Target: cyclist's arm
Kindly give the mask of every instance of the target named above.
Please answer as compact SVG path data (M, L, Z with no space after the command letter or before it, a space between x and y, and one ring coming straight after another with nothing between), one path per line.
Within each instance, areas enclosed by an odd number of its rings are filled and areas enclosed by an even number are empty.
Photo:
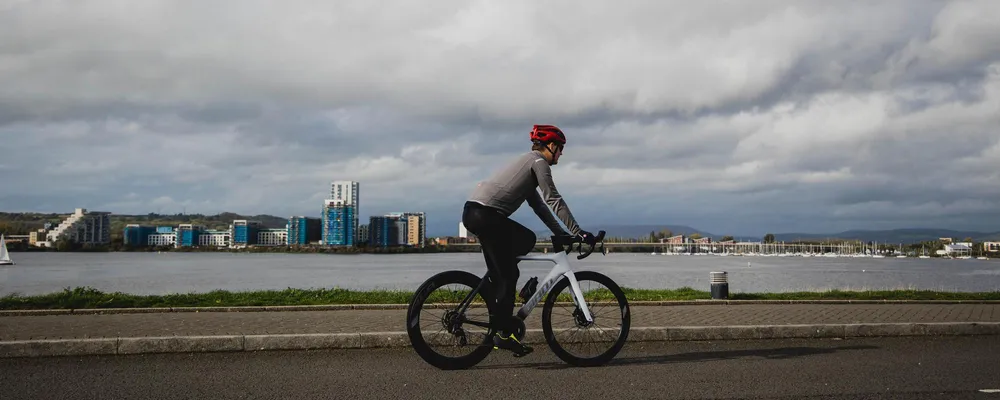
M550 166L542 159L540 159L532 164L532 169L535 174L541 194L544 200L556 215L566 226L572 235L579 235L581 230L565 201L556 189L552 176Z
M526 198L527 201L535 213L545 224L554 235L565 235L566 232L556 219L553 217L552 213L543 201L538 192L534 189L532 189Z

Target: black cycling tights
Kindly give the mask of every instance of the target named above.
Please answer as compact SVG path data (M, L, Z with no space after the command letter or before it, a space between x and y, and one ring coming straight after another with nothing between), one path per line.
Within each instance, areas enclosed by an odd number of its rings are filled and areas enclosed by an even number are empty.
M498 210L473 202L466 202L462 219L464 225L468 231L476 235L480 242L487 265L493 279L493 293L498 293L496 311L499 315L499 328L509 334L514 330L513 319L514 299L519 272L517 256L528 254L535 247L536 237L532 231L502 214Z

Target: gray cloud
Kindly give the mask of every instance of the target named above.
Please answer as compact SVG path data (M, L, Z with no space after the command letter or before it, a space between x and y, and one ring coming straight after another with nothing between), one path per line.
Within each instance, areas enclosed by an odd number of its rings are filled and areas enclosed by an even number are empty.
M528 145L527 133L533 123L557 123L571 135L565 157L553 173L582 225L661 222L688 224L720 234L925 226L932 224L961 229L999 230L1000 134L1000 3L989 1L786 2L762 1L715 4L628 1L580 8L570 2L453 2L378 4L363 2L196 2L0 1L0 184L0 210L68 211L77 206L123 213L167 212L315 214L331 180L350 179L362 181L362 216L415 209L429 212L432 233L453 233L465 197L474 184ZM542 227L525 208L516 214L531 226Z

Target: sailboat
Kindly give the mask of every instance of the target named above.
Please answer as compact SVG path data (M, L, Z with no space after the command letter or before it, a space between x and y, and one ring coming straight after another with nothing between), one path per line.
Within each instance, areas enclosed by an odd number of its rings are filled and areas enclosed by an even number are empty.
M6 245L6 242L3 235L0 233L0 265L14 265L14 263L11 259Z
M879 252L878 245L877 241L875 243L872 250L872 258L885 258L885 256Z

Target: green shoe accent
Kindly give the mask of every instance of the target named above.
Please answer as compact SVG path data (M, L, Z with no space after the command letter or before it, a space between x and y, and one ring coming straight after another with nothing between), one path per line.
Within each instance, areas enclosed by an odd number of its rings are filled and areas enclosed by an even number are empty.
M521 344L515 336L511 334L506 337L501 336L499 333L494 336L494 349L498 350L503 349L511 351L515 357L520 357L529 354L533 351L532 347Z

